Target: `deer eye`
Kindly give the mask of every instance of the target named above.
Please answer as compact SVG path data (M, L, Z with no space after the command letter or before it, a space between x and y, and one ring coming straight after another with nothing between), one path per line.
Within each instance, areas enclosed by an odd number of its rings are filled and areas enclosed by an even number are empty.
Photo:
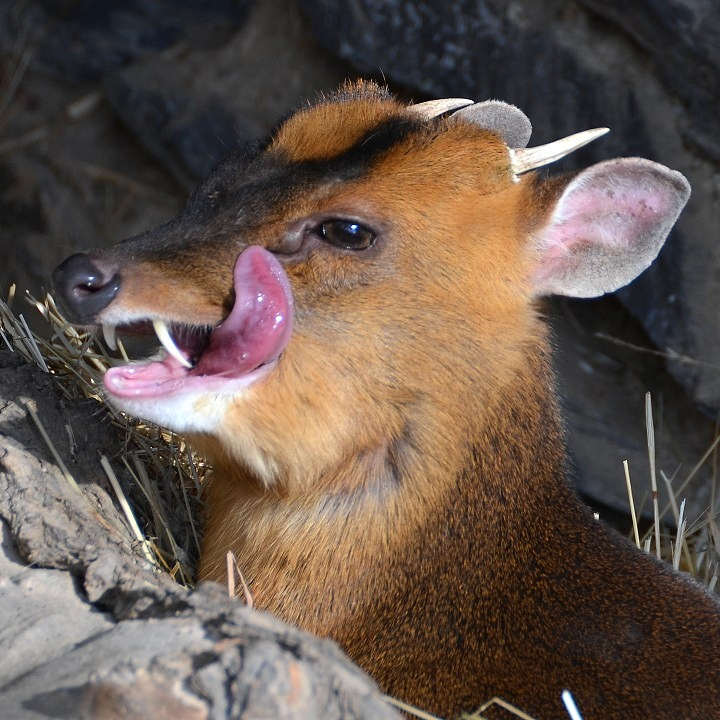
M349 220L342 220L338 219L325 221L319 225L316 231L321 238L330 244L337 247L350 250L361 250L369 248L375 241L376 235L373 230L359 223Z

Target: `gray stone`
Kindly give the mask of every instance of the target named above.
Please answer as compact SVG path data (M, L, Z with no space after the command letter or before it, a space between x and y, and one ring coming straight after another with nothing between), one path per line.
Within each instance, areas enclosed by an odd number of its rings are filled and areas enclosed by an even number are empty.
M245 20L251 0L185 0L180 4L170 0L119 0L101 5L81 2L68 5L54 0L41 0L27 3L3 3L0 7L0 42L11 45L24 37L34 49L33 62L66 80L97 80L111 70L148 54L159 52L179 43L195 45L216 44L223 41Z
M104 84L108 98L115 112L150 152L172 171L186 188L190 189L237 145L266 135L279 119L318 93L335 89L350 70L345 65L319 51L302 22L295 5L284 0L265 0L256 3L245 26L226 42L212 47L193 48L176 55L152 55L108 76Z

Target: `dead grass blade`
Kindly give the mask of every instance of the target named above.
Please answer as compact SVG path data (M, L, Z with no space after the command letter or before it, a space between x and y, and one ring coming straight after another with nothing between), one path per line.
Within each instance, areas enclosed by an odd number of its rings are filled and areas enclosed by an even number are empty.
M630 511L633 522L633 537L635 544L649 553L653 551L654 540L656 556L660 551L660 557L678 570L692 575L712 590L717 587L718 569L720 565L720 534L717 521L720 511L716 504L717 466L713 475L710 505L694 520L688 517L683 494L689 483L711 458L715 457L720 446L720 427L710 446L678 487L674 487L673 478L669 478L663 471L659 471L667 489L669 501L661 511L657 501L657 470L655 460L655 437L652 414L652 404L648 393L646 397L646 419L648 451L650 462L650 480L653 502L653 528L641 536L638 531L633 491L630 481L629 467L624 462L624 468ZM661 522L672 512L672 534L668 531L663 532Z
M648 452L650 467L651 485L655 533L655 541L656 557L660 560L662 555L661 550L660 520L656 471L656 461L655 442L654 425L653 420L651 395L648 391L645 398L647 440Z
M24 299L47 324L47 335L33 333L22 315L14 312L15 290L13 286L6 302L0 300L0 337L7 348L52 375L66 399L91 398L98 402L98 412L119 429L123 438L123 451L118 458L102 458L101 464L124 512L128 523L147 560L165 569L182 584L190 585L199 551L199 540L195 525L201 509L201 495L209 468L203 460L195 456L182 438L160 427L129 418L106 404L101 377L110 366L127 360L113 358L99 341L95 332L79 329L65 321L50 295L40 302L28 294ZM63 448L54 447L34 409L28 406L29 414L69 482L78 485L62 459Z
M623 464L626 481L630 511L632 520L634 540L637 548L641 549L641 547L637 518L629 470L628 460L624 460Z
M571 720L583 720L582 716L570 691L564 690L561 696L563 702Z

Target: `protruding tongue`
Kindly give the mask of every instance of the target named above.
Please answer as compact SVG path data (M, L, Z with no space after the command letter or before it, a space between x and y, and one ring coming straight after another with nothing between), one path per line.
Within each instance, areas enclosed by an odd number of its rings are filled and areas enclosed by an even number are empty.
M257 369L279 357L289 340L292 328L293 308L292 294L288 278L276 258L269 252L259 246L251 246L241 253L234 268L234 284L236 302L229 316L210 334L209 343L194 367L188 369L170 354L159 360L110 368L104 375L104 384L109 393L116 397L137 400L156 398L188 391L216 390L224 380L249 376Z
M235 303L230 315L211 333L209 345L202 354L198 364L189 372L193 375L221 375L229 378L241 376L277 358L286 346L291 334L293 313L292 294L287 276L275 256L260 246L250 246L239 255L234 270Z

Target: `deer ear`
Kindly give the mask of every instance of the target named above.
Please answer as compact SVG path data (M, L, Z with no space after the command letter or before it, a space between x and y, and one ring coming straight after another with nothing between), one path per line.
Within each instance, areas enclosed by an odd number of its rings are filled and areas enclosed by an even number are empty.
M653 262L690 194L690 186L684 176L659 164L639 158L609 160L589 168L572 179L557 200L545 227L533 236L539 259L533 277L535 295L561 294L576 297L595 297L615 290L630 282Z
M531 122L523 112L515 106L501 101L489 100L466 106L454 112L453 116L478 125L486 129L496 132L504 141L509 148L526 148L532 132Z
M459 118L495 132L505 141L509 148L526 148L533 130L530 121L520 109L513 105L501 101L491 100L475 103L470 100L462 98L445 98L407 106L406 111L423 119L431 119L450 112L453 117Z

